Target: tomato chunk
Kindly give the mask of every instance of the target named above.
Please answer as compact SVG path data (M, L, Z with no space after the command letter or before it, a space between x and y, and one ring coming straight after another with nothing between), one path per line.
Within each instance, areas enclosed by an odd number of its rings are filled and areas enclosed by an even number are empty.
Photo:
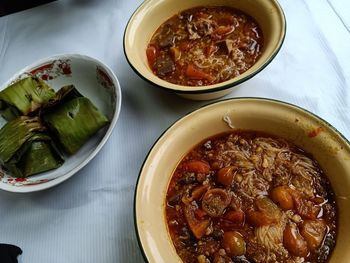
M191 204L187 204L189 205L183 205L183 209L186 221L187 221L188 225L190 228L195 237L198 239L202 238L206 233L207 229L208 228L210 224L210 220L206 219L207 220L202 220L198 219L195 217L195 213L196 207Z
M156 60L157 50L155 46L153 45L149 45L146 50L146 55L148 60L149 66L150 66L153 71L154 69L154 65Z
M233 167L229 166L231 167L225 167L220 169L217 174L217 181L223 185L226 186L230 186L232 183L234 175L233 171Z
M191 79L202 80L206 80L210 82L212 82L214 81L214 77L200 69L196 67L192 64L189 64L186 69L186 71L185 73L187 77Z
M229 221L237 225L244 225L245 217L245 213L243 211L239 210L240 211L230 211L226 213L225 212L224 219Z
M192 160L185 162L183 165L184 169L188 172L201 173L207 174L208 172L209 174L210 168L209 164L203 161L197 160Z

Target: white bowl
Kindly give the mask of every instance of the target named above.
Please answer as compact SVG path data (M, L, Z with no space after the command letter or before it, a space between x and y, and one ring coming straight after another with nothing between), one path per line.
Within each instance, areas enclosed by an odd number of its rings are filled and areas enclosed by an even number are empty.
M335 248L328 262L347 263L350 258L350 226L348 222L350 215L350 143L335 129L329 124L315 115L299 107L278 101L266 99L248 98L239 98L218 102L202 108L191 113L176 122L159 138L150 151L141 169L135 193L134 207L136 231L141 249L148 262L165 262L169 263L182 262L176 252L169 234L165 218L166 194L171 177L180 160L196 145L208 137L232 130L231 126L238 129L262 131L288 140L314 156L329 179L335 193L338 209L338 234ZM315 130L321 132L313 134Z
M121 91L119 83L113 72L104 64L96 59L87 56L76 54L62 54L39 60L19 71L5 83L1 86L0 90L2 90L15 81L32 74L44 79L53 89L57 90L63 86L73 84L83 96L88 97L98 109L107 116L110 121L109 125L101 130L86 142L82 148L75 154L67 158L62 166L56 169L25 178L15 178L0 169L0 189L12 192L31 192L46 189L62 182L71 177L88 163L101 149L108 139L117 121L119 115L121 104ZM4 125L6 122L2 119L0 126Z

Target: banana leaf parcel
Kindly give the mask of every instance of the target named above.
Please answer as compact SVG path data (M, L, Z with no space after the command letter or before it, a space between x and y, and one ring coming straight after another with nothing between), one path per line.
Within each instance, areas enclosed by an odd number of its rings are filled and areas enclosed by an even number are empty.
M11 120L21 115L28 115L38 110L43 104L48 102L51 99L55 97L55 91L51 88L42 80L36 77L28 77L18 81L7 87L7 88L0 92L0 111L2 116L7 120Z
M64 96L65 102L57 104L48 111L43 113L43 118L48 127L57 137L66 152L71 155L78 151L83 144L93 135L110 122L92 103L89 99L69 92L70 99L67 99L67 96ZM70 91L74 92L76 91L72 90Z
M47 129L42 124L38 117L21 116L5 124L0 130L0 159L1 163L13 176L20 177L27 177L42 172L57 168L63 164L64 158L47 132Z

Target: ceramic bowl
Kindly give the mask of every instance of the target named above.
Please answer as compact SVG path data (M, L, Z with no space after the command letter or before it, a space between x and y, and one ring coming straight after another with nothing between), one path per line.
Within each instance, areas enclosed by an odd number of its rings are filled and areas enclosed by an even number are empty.
M98 109L108 117L110 124L102 129L85 143L79 151L66 159L63 165L57 169L42 173L22 179L13 177L2 170L0 172L0 189L13 192L30 192L42 190L51 187L60 183L71 177L88 163L97 154L108 139L117 121L119 115L121 104L121 92L119 83L113 72L105 65L101 62L93 58L87 56L76 54L66 54L49 57L38 61L16 73L12 78L1 86L1 90L6 88L10 84L18 80L31 74L38 76L48 83L56 91L63 86L73 84L83 96L88 97ZM0 126L4 125L5 121L2 119Z
M180 95L187 98L197 100L207 100L221 97L231 92L235 86L249 79L259 72L271 62L278 52L283 42L286 30L286 23L283 11L276 0L251 0L247 1L235 0L190 0L182 1L180 5L178 0L147 0L137 9L130 19L126 28L124 36L124 51L127 59L132 68L143 78L157 86ZM174 15L182 11L197 6L229 6L243 11L253 17L259 24L263 32L264 41L262 54L258 61L249 69L238 77L213 85L197 87L191 87L178 85L170 83L159 78L152 72L147 62L146 51L147 46L152 36L161 24Z
M350 143L338 131L325 121L305 110L296 106L273 100L252 98L237 98L223 101L206 106L187 115L176 122L159 138L150 151L141 169L137 184L134 203L135 215L135 224L140 246L147 262L163 262L172 263L181 261L174 248L167 227L165 217L165 201L167 189L171 176L180 160L197 144L210 136L235 129L243 129L261 131L287 139L314 156L329 179L336 195L339 213L338 228L338 235L335 248L329 262L345 263L349 262L350 254L349 246L350 240L350 226L347 221L350 216ZM320 131L318 135L315 131Z

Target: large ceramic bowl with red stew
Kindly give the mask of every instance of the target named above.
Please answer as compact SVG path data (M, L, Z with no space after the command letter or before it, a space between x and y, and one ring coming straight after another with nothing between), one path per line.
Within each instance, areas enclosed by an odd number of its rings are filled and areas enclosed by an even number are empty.
M275 100L254 98L236 98L222 101L200 108L177 121L159 138L150 151L141 169L135 193L135 223L139 244L145 258L149 262L277 262L349 262L350 227L347 222L350 215L350 142L328 123L315 115L299 107Z
M283 11L276 0L257 0L253 1L227 0L190 0L181 2L174 0L147 0L135 12L130 19L126 28L124 38L124 51L129 64L141 77L155 85L190 99L205 100L221 97L231 92L235 86L249 79L266 67L273 59L280 49L283 42L286 30L286 23Z

